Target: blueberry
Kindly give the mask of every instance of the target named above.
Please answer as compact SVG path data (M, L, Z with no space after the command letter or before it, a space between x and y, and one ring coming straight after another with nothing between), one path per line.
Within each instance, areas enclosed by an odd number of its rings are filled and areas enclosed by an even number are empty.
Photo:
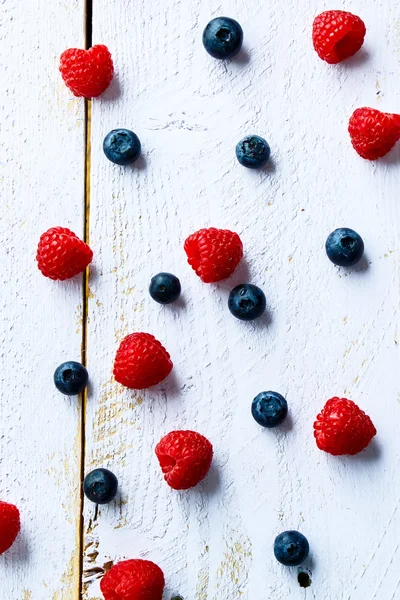
M243 41L243 31L239 23L233 19L226 17L219 17L210 21L203 32L203 45L208 53L215 58L220 59L232 58L238 54L241 49Z
M54 374L54 381L55 385L60 392L66 395L76 395L82 392L88 384L88 373L85 367L80 363L72 361L68 361L60 365L56 370Z
M250 284L240 284L231 291L229 296L228 305L230 312L238 319L246 321L253 320L259 317L264 313L266 306L266 299L262 290L257 286Z
M327 256L335 265L347 267L352 266L359 262L364 252L364 244L360 235L350 228L338 228L329 235L325 245Z
M118 486L118 481L115 475L107 469L103 468L99 468L92 471L85 477L83 485L84 493L89 500L97 504L106 504L112 501L116 497Z
M253 417L259 425L268 428L272 428L281 424L287 416L288 410L287 402L283 396L276 392L268 391L266 392L262 392L257 395L252 402L251 412Z
M179 279L173 274L163 272L154 276L151 280L149 291L152 298L157 302L161 304L168 304L174 302L179 298L181 291L181 285Z
M236 146L236 156L240 164L248 168L255 169L263 167L268 162L271 151L269 145L264 138L254 135L250 135L242 139Z
M113 163L120 165L127 165L133 163L139 156L141 152L141 144L137 135L132 131L125 129L116 129L109 132L105 138L103 144L103 149L106 156Z
M304 535L296 531L290 530L291 531L286 531L277 536L274 543L274 550L275 558L282 564L286 566L296 566L305 561L309 553L309 544Z

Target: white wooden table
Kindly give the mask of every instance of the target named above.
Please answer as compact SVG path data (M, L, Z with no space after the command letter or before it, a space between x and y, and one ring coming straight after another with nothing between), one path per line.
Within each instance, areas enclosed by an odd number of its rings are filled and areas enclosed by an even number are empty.
M395 600L400 598L399 560L400 526L398 470L400 457L399 328L399 202L400 146L378 163L365 162L351 149L346 129L351 112L362 105L400 113L400 6L396 0L354 0L332 6L318 0L227 0L220 5L212 0L94 1L93 43L105 43L112 53L117 74L109 90L92 104L90 168L90 195L85 187L85 104L71 95L58 74L58 55L68 47L84 47L85 0L5 0L1 1L1 112L0 173L2 204L0 259L1 307L0 498L20 506L23 530L12 550L0 557L0 600L99 600L101 575L114 561L141 556L158 562L166 574L166 600L177 592L186 600L278 600L312 598L319 600ZM373 446L355 458L333 458L317 450L312 433L312 421L326 400L335 395L350 397L370 415L379 431ZM162 435L175 428L193 428L214 442L215 461L209 477L190 493L176 493L163 482L153 449ZM165 344L175 363L175 374L162 386L140 394L125 390L112 380L112 363L119 340L132 331L150 331ZM244 243L246 260L231 280L216 286L203 285L187 265L182 242L192 231L209 225L237 230ZM43 278L33 262L38 238L49 227L63 224L82 236L86 220L94 258L87 291L81 278L59 284ZM345 64L330 68L312 50L310 27L315 14L327 8L346 8L363 17L368 29L364 50ZM237 18L245 32L244 54L226 65L206 55L200 37L208 20L222 14ZM339 226L351 226L364 237L368 269L348 271L331 266L323 250L328 232ZM274 535L288 528L300 529L309 539L312 555L304 566L311 574L311 587L304 589L297 583L298 569L281 568L272 555ZM270 318L248 324L233 319L226 306L230 287L245 280L260 285L266 293ZM103 156L102 139L114 127L132 128L142 140L143 158L133 169L114 166ZM290 408L289 424L280 430L264 431L250 417L251 398L266 388L285 394ZM81 474L102 465L118 475L121 493L117 501L98 511L81 497ZM85 351L91 384L86 403L61 396L52 385L53 370L66 359L80 360ZM241 168L234 157L235 143L248 132L265 136L272 148L272 168L260 173ZM163 269L180 276L184 302L164 309L150 300L147 289L151 276Z

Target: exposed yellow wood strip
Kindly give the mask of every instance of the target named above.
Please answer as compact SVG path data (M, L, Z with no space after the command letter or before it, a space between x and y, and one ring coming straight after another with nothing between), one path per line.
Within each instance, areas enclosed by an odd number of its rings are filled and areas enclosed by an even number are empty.
M82 578L83 570L84 536L83 507L84 498L82 485L85 473L85 437L86 417L87 389L85 389L81 398L81 419L80 442L81 468L80 495L80 509L78 539L79 549L79 582L78 586L80 599L82 596ZM85 100L85 180L84 203L84 241L89 244L90 212L90 186L91 164L91 111L92 105L91 100ZM82 362L86 367L87 361L87 327L88 305L90 291L89 288L89 267L84 274L83 301L82 328Z

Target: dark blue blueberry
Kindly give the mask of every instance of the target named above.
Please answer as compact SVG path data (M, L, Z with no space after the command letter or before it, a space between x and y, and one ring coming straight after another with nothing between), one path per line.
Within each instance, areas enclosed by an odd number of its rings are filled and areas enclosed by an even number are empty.
M264 138L254 135L250 135L242 139L236 146L236 155L239 162L242 166L253 169L261 168L268 162L271 152L269 145Z
M125 129L116 129L109 132L105 138L103 144L103 149L106 156L113 163L120 165L127 165L133 163L140 156L141 150L141 144L137 135L132 131Z
M262 290L257 286L250 284L240 284L231 291L229 296L228 305L230 312L237 318L241 320L248 321L256 319L264 313L266 306L266 299Z
M203 32L203 45L208 53L215 58L220 59L232 58L238 54L241 49L243 41L243 31L239 23L233 19L226 17L219 17L210 21Z
M283 396L276 392L269 391L265 392L262 392L256 396L252 402L252 408L251 406L252 415L258 424L267 428L272 428L281 424L287 416L288 410L287 402Z
M336 265L347 267L352 266L359 262L364 252L364 244L360 235L350 228L338 228L328 236L325 247L328 258Z
M60 365L56 370L54 374L54 382L58 390L65 395L76 395L82 392L88 384L88 373L85 367L80 363L72 361L68 361Z
M83 488L86 497L91 501L97 504L106 504L112 501L116 497L118 486L118 481L115 475L107 469L103 468L98 468L89 473L84 479Z
M179 298L181 291L181 285L179 279L173 274L163 272L154 276L151 280L149 291L152 298L157 302L161 304L168 304L174 302Z
M286 566L296 566L305 561L309 553L309 544L304 535L296 531L290 530L291 531L286 531L277 536L274 543L274 550L275 558L282 564Z

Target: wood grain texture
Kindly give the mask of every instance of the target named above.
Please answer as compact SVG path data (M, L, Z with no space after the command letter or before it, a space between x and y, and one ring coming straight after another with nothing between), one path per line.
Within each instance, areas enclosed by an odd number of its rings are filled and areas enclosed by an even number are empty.
M94 43L106 43L113 54L118 74L111 87L93 107L90 239L96 258L90 281L88 354L91 383L87 412L86 471L98 466L110 467L119 477L121 494L116 502L95 514L93 505L85 504L85 599L98 600L100 577L113 561L140 556L157 561L166 573L166 600L177 591L187 600L286 599L350 600L399 598L398 543L400 520L397 478L400 450L397 422L400 416L398 364L399 291L398 182L400 147L379 163L363 162L350 147L346 124L354 108L365 105L399 112L400 34L397 2L371 1L336 2L335 8L349 8L364 19L369 31L363 51L343 65L330 67L318 59L312 48L310 29L315 14L330 7L319 1L297 2L228 0L221 5L210 0L130 1L115 3L99 0L94 5ZM316 450L311 424L326 400L333 395L347 395L369 413L379 432L369 450L354 458L332 458ZM195 428L214 443L215 459L209 478L189 493L174 493L163 481L152 449L163 434L175 428ZM121 337L133 331L149 331L165 344L175 363L174 374L162 386L140 394L124 390L112 380L112 362ZM214 287L202 284L187 265L182 246L187 234L207 225L231 228L242 236L246 258L232 279ZM211 59L202 48L201 33L209 19L222 13L238 19L245 32L244 52L227 64ZM287 528L300 529L309 539L313 553L304 567L311 572L312 585L306 592L297 583L297 569L284 569L273 559L272 544L276 534ZM324 242L330 231L339 226L353 226L366 240L366 262L350 271L333 267L324 254ZM232 286L246 280L262 286L268 298L268 316L253 324L238 323L227 310L227 296ZM134 129L143 143L143 158L132 168L119 168L105 160L101 142L108 131L120 126ZM264 432L251 420L250 400L262 389L273 389L287 396L291 414L284 428ZM272 164L263 172L241 169L234 156L235 143L249 132L265 136L272 148ZM182 302L163 308L150 301L147 289L151 276L164 269L180 276L184 292Z
M72 97L58 75L59 54L69 46L83 46L84 0L57 0L50 2L6 0L0 3L1 32L0 173L2 203L0 259L1 286L0 315L1 365L0 439L0 499L17 504L21 513L22 531L12 549L0 557L0 598L16 600L76 600L79 592L79 546L78 541L80 490L80 406L77 398L68 399L57 392L52 380L55 367L66 359L80 360L82 333L82 280L78 278L71 282L59 283L44 279L35 265L35 252L40 235L49 227L59 225L71 227L79 236L83 232L84 148L84 103Z

